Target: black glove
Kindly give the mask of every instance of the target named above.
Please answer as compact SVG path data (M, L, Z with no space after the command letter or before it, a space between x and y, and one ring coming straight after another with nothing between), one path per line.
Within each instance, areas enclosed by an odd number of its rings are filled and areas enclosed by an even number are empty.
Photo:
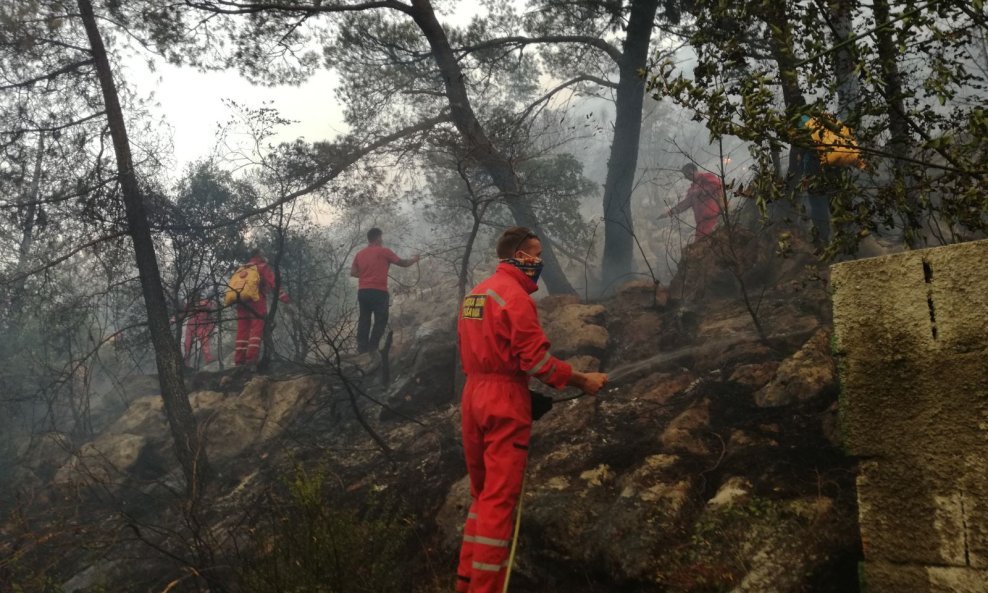
M534 391L530 390L532 415L533 421L537 421L548 412L550 411L553 405L553 398Z

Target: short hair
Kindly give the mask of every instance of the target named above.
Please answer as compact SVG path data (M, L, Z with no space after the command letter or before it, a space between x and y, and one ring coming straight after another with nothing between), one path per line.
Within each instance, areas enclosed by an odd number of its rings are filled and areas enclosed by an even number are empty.
M367 233L368 242L373 242L379 239L383 236L383 231L380 229L375 227L370 229Z
M263 257L264 255L263 249L259 247L252 249L250 253L250 259L256 258L259 257Z
M540 239L529 228L521 226L516 226L505 230L499 238L496 244L496 252L499 259L507 259L512 257L528 239Z
M696 165L692 163L687 163L680 169L684 175L689 175L691 176L696 173L697 169Z

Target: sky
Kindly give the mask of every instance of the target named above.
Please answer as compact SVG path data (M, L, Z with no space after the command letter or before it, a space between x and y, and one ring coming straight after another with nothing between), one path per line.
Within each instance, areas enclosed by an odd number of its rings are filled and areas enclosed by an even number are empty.
M337 78L331 71L320 69L302 85L270 87L253 85L234 71L200 72L192 68L157 63L152 73L142 60L133 60L126 65L125 77L141 95L152 99L151 114L172 129L176 170L181 172L189 162L208 156L216 143L217 127L230 119L232 113L223 100L230 99L250 107L258 107L269 101L286 118L298 122L284 128L278 140L292 140L301 136L310 141L333 138L347 129L334 95Z

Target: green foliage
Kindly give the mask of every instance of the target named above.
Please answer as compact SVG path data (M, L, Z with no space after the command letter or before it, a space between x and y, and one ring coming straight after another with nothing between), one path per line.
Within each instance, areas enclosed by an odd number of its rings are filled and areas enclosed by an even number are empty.
M669 98L704 122L714 138L732 134L748 142L754 162L750 184L759 188L759 203L794 199L801 194L799 174L790 171L790 178L781 183L778 157L790 146L807 146L807 139L799 135L795 123L803 114L837 113L850 126L869 160L869 170L844 176L831 199L836 237L831 251L853 251L861 238L876 231L901 236L909 245L956 242L988 233L984 181L988 165L983 116L988 77L984 40L988 30L988 14L964 1L896 5L888 16L881 13L879 4L868 6L852 2L825 6L812 2L772 3L755 0L735 2L699 0L690 7L691 21L686 30L697 59L692 72L682 70L675 60L660 61L653 66L648 86L656 99ZM834 23L843 18L869 28L873 34L841 39Z
M362 514L335 504L327 497L325 477L322 473L307 473L299 467L288 485L287 500L277 501L266 517L266 525L256 528L256 547L249 556L242 569L243 590L255 593L395 593L407 591L406 567L401 559L411 530L408 524L392 510L372 506Z

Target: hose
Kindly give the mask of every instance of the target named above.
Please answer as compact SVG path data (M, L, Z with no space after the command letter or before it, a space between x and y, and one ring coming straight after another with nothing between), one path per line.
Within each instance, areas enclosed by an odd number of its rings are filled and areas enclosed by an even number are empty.
M516 553L519 536L522 511L522 505L527 477L527 475L523 474L523 479L516 508L516 514L513 537L507 564L505 578L502 593L507 593L509 584L510 577L513 566Z

